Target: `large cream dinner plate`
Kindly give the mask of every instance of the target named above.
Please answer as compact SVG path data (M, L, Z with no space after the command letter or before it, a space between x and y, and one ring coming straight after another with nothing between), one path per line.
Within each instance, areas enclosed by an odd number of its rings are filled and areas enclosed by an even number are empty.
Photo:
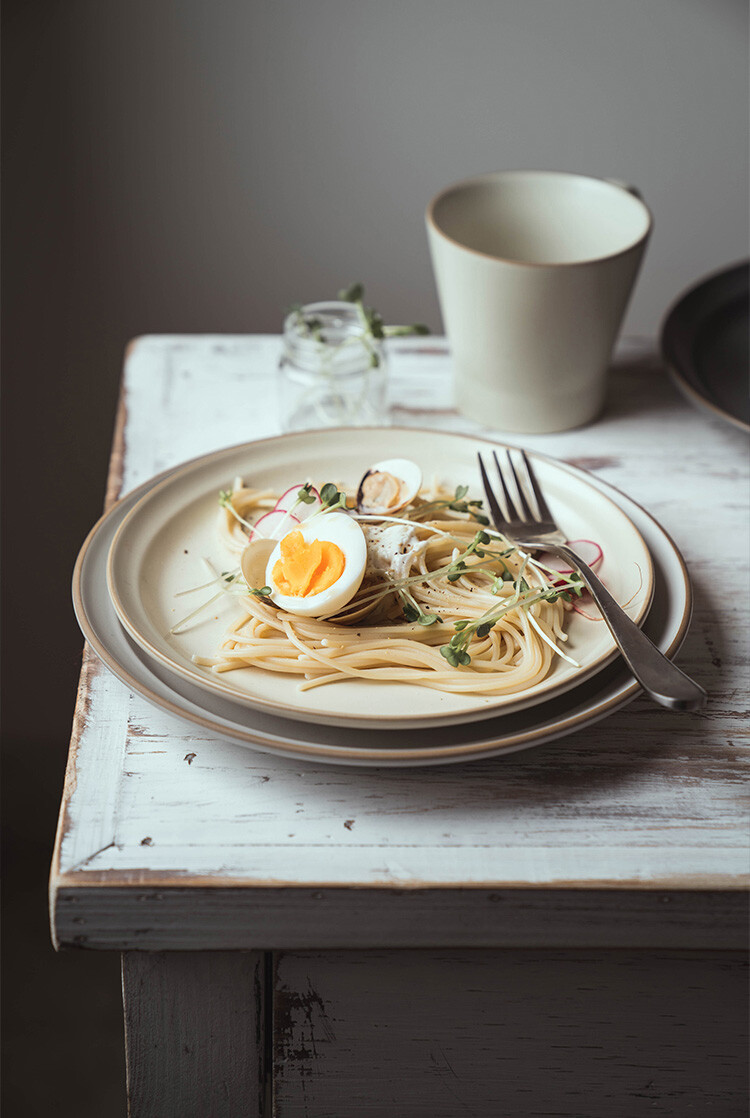
M124 518L110 547L107 573L109 594L120 621L133 640L155 661L202 690L265 713L312 723L373 729L414 728L464 723L518 710L546 700L584 682L618 654L606 624L570 613L565 649L579 667L556 657L546 678L520 694L507 696L456 695L411 685L346 679L307 691L299 691L297 677L248 667L219 675L192 662L194 656L210 656L241 609L237 599L229 595L176 634L171 631L200 599L180 594L206 581L206 558L221 572L237 566L237 559L222 546L217 532L218 496L240 475L250 485L282 491L309 478L319 485L331 480L352 489L372 463L392 457L409 457L419 464L426 478L435 477L449 486L468 485L471 496L482 497L476 461L477 451L494 449L498 444L472 437L400 428L372 428L301 432L232 448L186 463L144 495ZM554 460L534 455L535 469L554 516L569 539L593 539L604 549L600 575L636 622L643 622L653 595L653 570L648 548L638 529L603 485L595 486L585 473Z
M262 752L315 763L384 767L427 766L512 754L583 730L625 706L641 691L620 658L578 687L533 707L482 722L421 729L351 731L347 727L307 724L264 713L199 688L148 655L124 632L112 605L106 582L107 558L114 535L128 512L160 478L143 484L116 503L91 530L80 551L73 574L72 591L75 613L85 638L100 660L125 686L161 712L175 718L175 735L202 733ZM684 560L668 534L644 509L618 491L614 497L645 538L654 562L654 601L643 628L665 655L674 657L689 628L693 596ZM593 486L607 488L604 482L592 475L589 479Z

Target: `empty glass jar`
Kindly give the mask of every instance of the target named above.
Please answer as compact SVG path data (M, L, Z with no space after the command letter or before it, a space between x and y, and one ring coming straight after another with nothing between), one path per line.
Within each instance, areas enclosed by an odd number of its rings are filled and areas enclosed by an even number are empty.
M279 411L282 429L287 432L319 427L381 425L386 423L387 359L382 342L372 337L355 304L337 301L311 303L291 312L284 321L283 349L279 367Z

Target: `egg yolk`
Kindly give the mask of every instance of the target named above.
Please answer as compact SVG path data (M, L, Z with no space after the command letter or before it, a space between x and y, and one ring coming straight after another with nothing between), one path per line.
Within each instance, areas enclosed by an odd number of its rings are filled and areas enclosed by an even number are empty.
M273 566L273 577L279 591L287 596L306 597L320 593L334 584L342 575L345 565L344 554L338 546L330 541L316 539L306 543L301 531L295 529L283 538L280 545L281 557Z

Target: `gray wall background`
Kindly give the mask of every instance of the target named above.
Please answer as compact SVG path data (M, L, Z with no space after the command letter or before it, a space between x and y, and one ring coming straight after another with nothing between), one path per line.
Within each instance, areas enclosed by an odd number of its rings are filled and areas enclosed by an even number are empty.
M53 956L46 929L46 882L82 645L69 603L69 580L77 549L101 509L123 347L131 336L148 332L276 332L289 303L328 297L353 280L364 281L369 299L391 320L440 322L423 225L424 205L441 186L471 174L501 168L552 168L625 179L637 184L655 214L655 230L624 329L654 337L666 308L689 283L747 255L748 185L747 9L741 0L309 0L6 0L3 9L3 249L4 545L4 836L6 902L7 1114L124 1114L116 959L86 955Z
M424 205L440 187L467 175L500 168L553 168L626 179L637 184L655 214L655 231L625 329L652 334L671 299L696 278L744 255L747 236L747 11L741 0L389 0L359 4L346 0L71 0L26 5L21 63L28 77L27 99L44 96L48 154L67 189L52 205L62 210L70 268L62 295L68 314L90 322L104 315L125 333L144 329L277 331L284 308L292 301L326 297L358 277L384 312L440 323L423 228ZM49 179L38 181L40 210L49 204ZM44 71L58 74L53 90L38 80ZM53 220L42 235L60 237Z

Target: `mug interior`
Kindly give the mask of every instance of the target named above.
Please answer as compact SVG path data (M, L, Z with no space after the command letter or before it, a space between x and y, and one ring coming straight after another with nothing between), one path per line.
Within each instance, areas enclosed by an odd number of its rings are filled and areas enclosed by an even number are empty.
M649 231L651 220L647 206L624 188L602 180L555 172L499 172L463 182L444 191L431 203L428 214L437 231L463 248L498 259L533 264L566 264L590 261L616 255L639 243Z

